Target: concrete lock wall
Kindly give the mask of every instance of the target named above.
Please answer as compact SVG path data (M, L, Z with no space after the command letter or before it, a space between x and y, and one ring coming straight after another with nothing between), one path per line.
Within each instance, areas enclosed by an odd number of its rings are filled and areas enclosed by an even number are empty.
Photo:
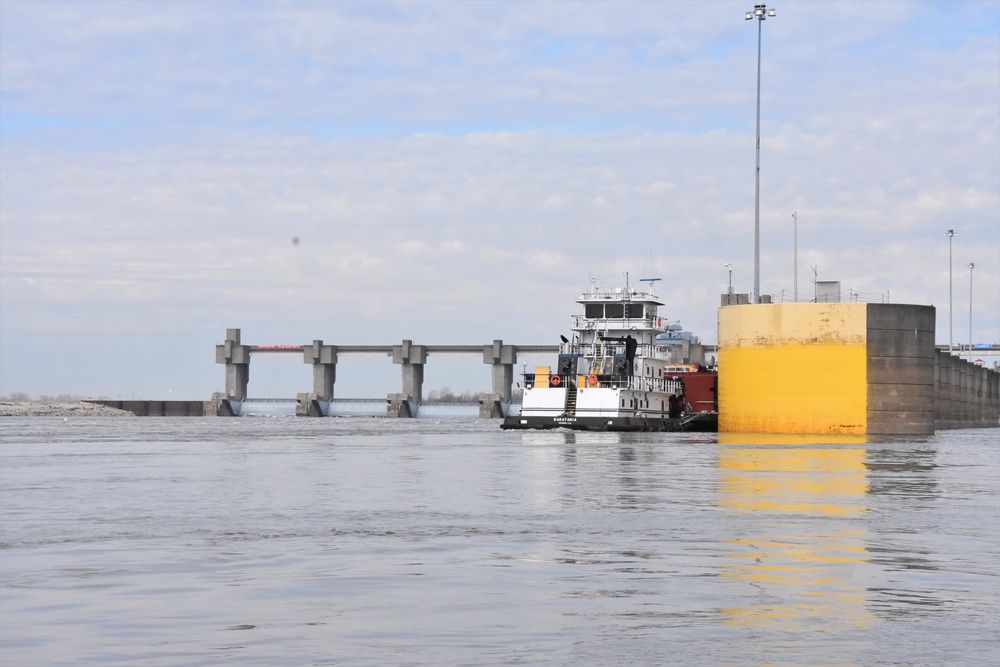
M935 309L929 306L886 304L867 304L867 413L869 434L932 434L935 429L934 405Z
M807 304L759 304L722 307L719 312L719 379L720 431L734 433L861 434L931 434L938 428L997 426L1000 419L1000 374L935 349L935 311L933 307L899 304L811 303Z
M952 355L946 350L936 350L934 368L935 385L934 398L934 415L937 428L994 427L1000 425L1000 373L974 364Z

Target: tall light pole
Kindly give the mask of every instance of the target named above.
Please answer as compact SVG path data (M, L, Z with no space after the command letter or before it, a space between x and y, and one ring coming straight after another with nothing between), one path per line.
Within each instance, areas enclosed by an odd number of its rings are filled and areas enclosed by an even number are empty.
M952 293L952 238L958 235L953 229L949 229L943 235L949 239L949 354L953 354L953 338Z
M972 329L972 317L973 309L972 305L973 293L973 269L978 266L975 262L970 261L965 267L970 269L970 295L969 318L969 348L970 362L972 359L972 346L973 342Z
M761 25L767 16L775 17L776 13L774 9L767 10L766 5L762 3L754 4L754 10L746 12L745 19L750 20L757 18L758 24L757 90L756 109L756 158L755 181L755 221L754 244L754 286L753 303L760 303L759 230L760 153L760 109L761 65Z
M797 212L793 212L792 216L794 221L793 226L793 270L794 268L793 277L793 302L797 303L798 299L797 278Z

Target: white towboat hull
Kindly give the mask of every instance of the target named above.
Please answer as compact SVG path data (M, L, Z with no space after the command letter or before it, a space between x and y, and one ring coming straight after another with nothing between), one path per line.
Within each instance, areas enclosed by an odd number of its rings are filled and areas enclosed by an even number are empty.
M548 417L513 415L504 419L501 428L506 429L553 429L562 428L574 430L613 431L678 431L685 430L683 420L679 418L661 418L637 416L617 417L600 417L572 416Z

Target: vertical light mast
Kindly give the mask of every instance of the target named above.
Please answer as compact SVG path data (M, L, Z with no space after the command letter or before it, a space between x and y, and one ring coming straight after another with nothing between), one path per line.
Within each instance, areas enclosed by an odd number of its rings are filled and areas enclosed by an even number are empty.
M793 218L793 302L798 303L797 273L798 271L797 256L797 212L793 212L792 216Z
M970 357L968 361L972 361L972 347L973 343L972 328L973 304L973 269L978 266L975 262L971 261L965 266L970 269L970 282L969 327L969 353Z
M754 5L754 10L746 12L745 19L750 20L756 18L758 22L757 94L756 107L756 158L755 181L755 220L754 243L754 284L753 303L760 303L760 275L759 256L760 252L759 233L760 229L759 216L760 168L760 99L761 77L761 24L769 16L773 17L777 14L774 9L767 10L765 3L759 3Z
M952 238L958 235L953 229L949 229L943 235L949 239L949 354L953 354L953 302L952 298L953 292L952 267Z

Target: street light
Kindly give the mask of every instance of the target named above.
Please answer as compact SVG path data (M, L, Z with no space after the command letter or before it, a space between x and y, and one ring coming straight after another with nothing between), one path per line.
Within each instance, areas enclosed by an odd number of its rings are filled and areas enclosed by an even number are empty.
M953 354L953 328L952 305L952 238L958 235L953 229L949 229L943 235L949 239L949 354Z
M973 310L972 306L973 288L973 269L977 267L976 263L971 261L965 267L970 269L970 296L969 319L969 348L970 362L972 358L972 314Z
M761 24L769 16L773 17L777 14L774 9L767 10L765 3L754 4L754 10L745 13L745 20L751 20L755 18L758 20L758 43L757 76L756 125L756 158L755 181L755 221L754 244L754 303L760 303L759 226L760 154L760 92L761 70Z
M724 268L727 268L729 273L728 293L730 296L733 292L732 283L732 267L731 263L726 263Z
M798 303L797 272L797 212L793 212L792 216L793 218L793 296L794 302Z

